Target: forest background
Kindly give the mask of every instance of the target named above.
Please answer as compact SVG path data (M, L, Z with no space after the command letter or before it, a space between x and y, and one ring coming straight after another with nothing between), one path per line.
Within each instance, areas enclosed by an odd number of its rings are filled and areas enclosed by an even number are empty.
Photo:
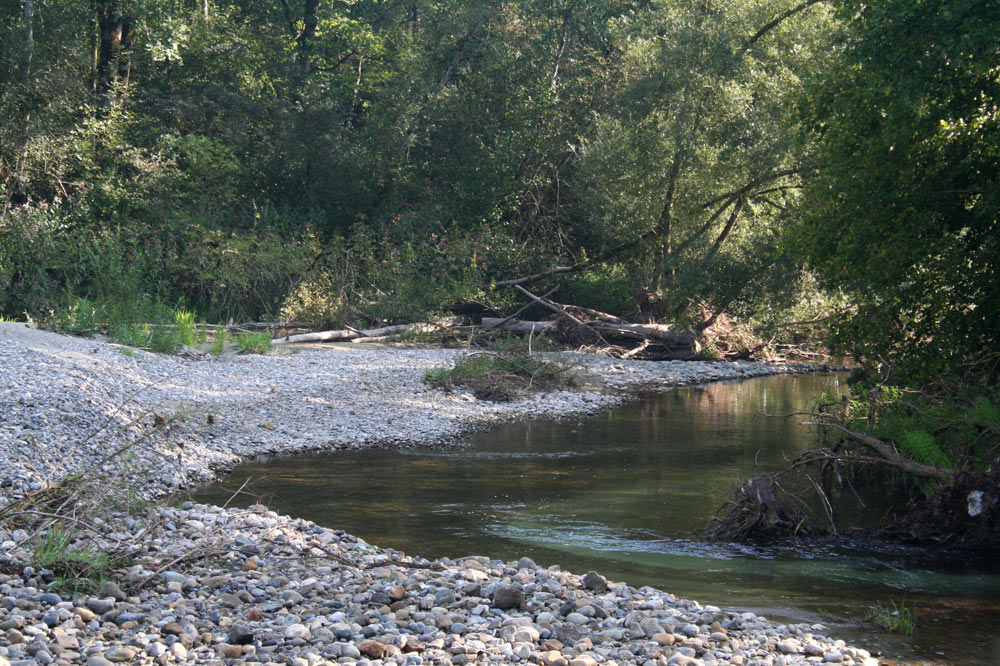
M181 316L215 322L269 319L327 327L420 321L445 313L507 315L520 295L496 282L566 268L535 281L540 291L560 284L560 301L703 333L723 314L751 328L758 340L785 340L804 330L786 324L817 320L827 343L857 359L865 385L847 425L880 436L921 465L996 476L1000 419L996 390L1000 312L998 201L1000 188L1000 5L998 1L718 0L0 0L0 314L76 331L99 331L147 347L152 324L174 323Z

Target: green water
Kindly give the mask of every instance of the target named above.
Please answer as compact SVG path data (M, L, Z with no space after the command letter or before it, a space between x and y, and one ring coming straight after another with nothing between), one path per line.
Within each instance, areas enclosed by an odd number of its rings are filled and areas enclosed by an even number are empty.
M471 438L464 449L349 452L275 459L242 466L223 482L204 490L197 499L223 504L243 481L273 509L353 533L370 542L428 558L477 554L508 560L526 555L543 565L555 564L580 573L595 568L613 580L652 585L704 603L761 612L770 618L826 623L833 634L899 659L966 665L1000 663L1000 563L962 553L817 541L783 541L753 546L704 542L699 531L740 481L760 471L777 469L814 442L810 429L797 423L806 419L769 417L807 409L820 391L844 391L837 376L800 375L764 378L681 389L641 400L599 416L573 423L542 421L509 425ZM903 602L918 613L918 628L913 637L890 636L860 623L870 603ZM875 511L868 497L867 512Z

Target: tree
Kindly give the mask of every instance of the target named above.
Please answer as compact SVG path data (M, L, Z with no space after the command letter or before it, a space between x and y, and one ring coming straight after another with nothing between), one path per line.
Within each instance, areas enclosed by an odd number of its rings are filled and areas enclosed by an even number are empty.
M849 291L859 306L857 313L837 326L838 339L872 367L896 367L905 377L926 378L949 372L962 374L974 362L995 382L1000 356L996 330L1000 317L1000 71L1000 49L996 37L1000 29L1000 3L993 0L953 2L946 0L886 0L876 3L841 0L836 9L845 22L841 58L809 86L803 105L809 128L808 140L819 142L818 174L807 191L809 214L798 232L810 261L830 285Z
M803 170L802 151L793 136L789 100L798 89L803 73L823 62L829 15L815 1L797 2L777 1L756 3L654 2L651 19L628 42L625 84L616 104L617 112L600 117L595 137L580 144L590 179L593 206L602 213L601 228L612 244L633 237L646 248L641 261L642 287L651 297L650 316L677 315L695 298L712 300L717 310L754 295L745 288L771 270L779 253L775 237L795 201Z

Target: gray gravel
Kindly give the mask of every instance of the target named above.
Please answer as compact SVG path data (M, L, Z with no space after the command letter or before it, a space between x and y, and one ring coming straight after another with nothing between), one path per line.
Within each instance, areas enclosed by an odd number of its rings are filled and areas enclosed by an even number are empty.
M733 612L680 599L666 592L609 581L594 571L581 576L523 559L507 563L482 557L428 561L371 545L345 532L278 515L261 506L239 510L185 503L178 507L159 504L86 516L90 527L77 531L78 546L126 554L130 565L100 590L75 594L52 586L56 573L33 564L29 531L12 523L0 527L0 666L263 663L296 666L402 666L490 664L693 666L768 666L831 663L877 665L870 653L825 636L823 625L778 625L751 613ZM424 370L449 363L459 352L447 350L305 350L293 354L202 359L145 354L87 340L54 335L15 324L0 324L0 505L75 472L97 466L110 494L122 478L142 497L155 497L209 478L248 456L305 450L437 444L505 420L538 416L573 417L605 410L626 400L628 392L804 369L760 364L624 362L585 355L567 355L589 390L550 393L507 404L482 403L465 394L427 389L421 381ZM127 454L100 465L109 453L131 444Z

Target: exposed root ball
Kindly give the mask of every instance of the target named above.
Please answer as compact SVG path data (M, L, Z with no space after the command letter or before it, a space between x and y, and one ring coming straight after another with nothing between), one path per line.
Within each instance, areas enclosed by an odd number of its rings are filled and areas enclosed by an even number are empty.
M763 475L748 480L735 491L734 499L722 506L707 530L709 538L722 541L742 541L768 537L799 535L811 534L813 530L802 514L785 504L778 496L778 486L773 476Z

